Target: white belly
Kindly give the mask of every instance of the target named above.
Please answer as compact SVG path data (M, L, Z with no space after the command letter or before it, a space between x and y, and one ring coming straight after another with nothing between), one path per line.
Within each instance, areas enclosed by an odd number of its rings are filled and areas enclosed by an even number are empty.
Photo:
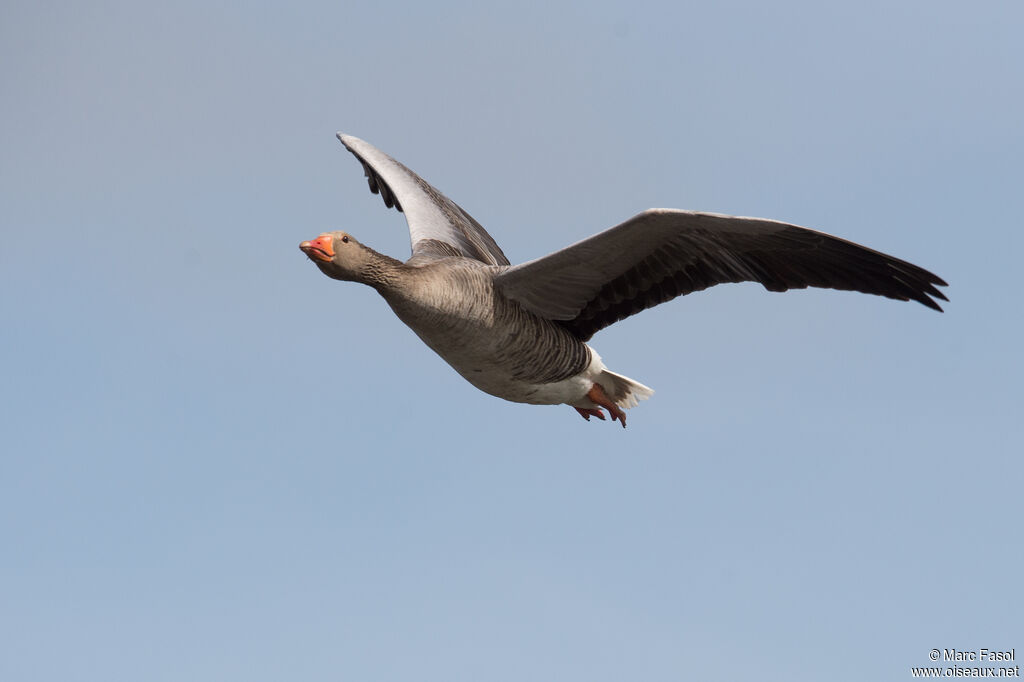
M467 380L479 389L492 395L514 402L543 405L567 404L582 407L594 407L593 403L585 396L605 368L600 356L590 347L591 359L590 364L582 371L571 377L559 381L546 383L532 383L517 381L498 369L474 371L479 368L471 367L465 372L457 358L442 357Z

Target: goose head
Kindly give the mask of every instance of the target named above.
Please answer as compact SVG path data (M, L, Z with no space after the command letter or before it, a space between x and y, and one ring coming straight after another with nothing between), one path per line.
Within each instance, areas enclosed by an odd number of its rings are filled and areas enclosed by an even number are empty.
M314 239L302 242L299 247L318 267L325 275L338 280L363 282L367 281L368 270L373 269L380 257L378 253L360 243L347 233L342 231L336 231L321 234Z

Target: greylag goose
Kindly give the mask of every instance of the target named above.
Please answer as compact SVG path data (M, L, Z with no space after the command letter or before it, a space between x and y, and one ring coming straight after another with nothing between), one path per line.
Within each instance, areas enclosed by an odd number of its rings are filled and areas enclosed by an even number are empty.
M513 267L492 237L470 215L411 170L361 139L339 133L337 138L361 162L371 191L381 196L386 206L406 213L413 255L404 263L370 249L345 231L327 232L299 247L328 278L365 283L378 291L400 319L464 378L484 392L510 401L533 404L569 404L589 422L591 416L604 420L603 407L625 427L625 410L652 395L653 389L607 369L587 341L600 329L665 301L722 283L753 281L772 291L817 287L857 291L905 301L912 300L941 312L936 300L949 300L935 287L947 285L941 278L913 264L815 230L771 220L670 209L648 209L618 225L547 256Z

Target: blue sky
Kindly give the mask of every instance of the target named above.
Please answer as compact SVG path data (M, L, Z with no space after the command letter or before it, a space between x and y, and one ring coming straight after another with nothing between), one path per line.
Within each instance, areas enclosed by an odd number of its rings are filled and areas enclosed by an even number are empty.
M1022 650L1022 309L1016 298L1024 160L1024 54L1019 3L549 3L493 7L478 3L77 3L10 1L0 11L0 230L0 401L0 677L6 680L811 680L907 679L933 648ZM582 421L570 408L514 405L477 392L420 343L369 288L327 280L296 249L300 241L337 228L396 258L409 254L404 218L368 192L359 165L333 137L338 129L364 138L413 168L482 222L514 263L536 258L655 206L773 217L830 232L928 267L949 282L947 311L830 290L771 294L755 285L725 286L677 300L603 330L592 342L608 365L658 391L629 415L629 427Z

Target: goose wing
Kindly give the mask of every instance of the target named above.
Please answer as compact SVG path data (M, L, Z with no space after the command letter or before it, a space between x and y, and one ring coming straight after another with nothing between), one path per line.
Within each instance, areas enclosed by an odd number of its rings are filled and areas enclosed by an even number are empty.
M857 291L906 301L913 300L941 312L935 299L948 300L936 287L947 285L941 278L913 264L821 232L777 221L668 209L651 209L635 216L621 224L547 256L505 270L494 278L498 289L537 315L560 322L584 341L608 325L673 298L723 283L749 281L761 283L769 292L814 287Z
M337 138L362 164L371 192L380 194L388 208L394 207L405 214L410 233L413 259L432 259L449 256L462 256L493 265L509 265L508 261L498 245L479 223L460 207L405 166L359 138L339 133Z

